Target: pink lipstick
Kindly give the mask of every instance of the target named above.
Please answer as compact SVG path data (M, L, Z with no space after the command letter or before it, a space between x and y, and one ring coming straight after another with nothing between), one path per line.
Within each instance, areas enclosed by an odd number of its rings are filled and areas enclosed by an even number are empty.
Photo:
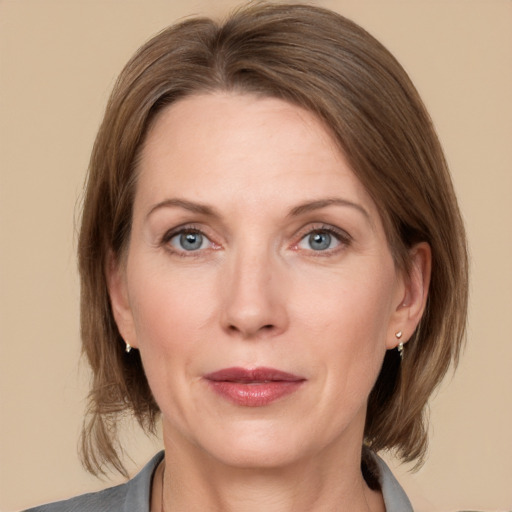
M305 378L275 369L262 367L254 369L247 369L235 367L223 369L206 375L203 377L217 394L237 405L251 407L259 407L267 405L279 399L296 391L305 382Z

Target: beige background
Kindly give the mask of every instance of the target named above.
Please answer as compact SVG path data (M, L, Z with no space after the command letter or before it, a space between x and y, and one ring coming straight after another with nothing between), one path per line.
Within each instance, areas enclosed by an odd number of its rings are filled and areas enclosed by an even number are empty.
M0 2L0 435L0 511L9 511L110 485L87 475L78 463L76 448L86 392L87 370L79 361L78 292L75 259L74 216L94 135L115 77L134 50L151 35L184 14L217 12L236 2L128 0L15 0ZM317 3L336 9L359 22L392 50L412 76L431 113L445 147L469 233L472 264L472 292L468 346L458 372L438 393L431 404L432 434L428 461L420 471L409 476L403 466L396 471L419 511L512 510L512 269L512 2L507 0L382 1L334 0ZM127 451L133 458L132 468L140 467L157 448L159 441L149 442L134 428L127 428L125 435Z

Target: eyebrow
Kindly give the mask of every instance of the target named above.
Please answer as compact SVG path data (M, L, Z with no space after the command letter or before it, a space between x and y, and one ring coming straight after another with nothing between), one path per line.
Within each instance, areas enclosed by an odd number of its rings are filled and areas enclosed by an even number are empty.
M353 208L357 210L365 216L370 223L372 223L371 218L367 210L357 203L341 198L326 198L305 203L295 207L292 209L289 215L292 216L297 216L302 214L307 213L333 205L349 207Z
M367 220L372 224L372 220L367 210L357 203L341 198L325 198L304 203L292 208L288 216L293 217L314 211L334 205L337 206L351 207L362 213ZM162 208L171 208L175 207L180 208L199 214L216 218L221 218L214 208L204 204L177 198L170 198L160 202L152 207L146 216L146 218L156 211Z
M146 216L146 218L159 209L169 207L175 207L182 208L189 211L207 216L218 218L219 214L211 207L207 205L186 200L182 199L174 198L170 198L158 203L152 207Z

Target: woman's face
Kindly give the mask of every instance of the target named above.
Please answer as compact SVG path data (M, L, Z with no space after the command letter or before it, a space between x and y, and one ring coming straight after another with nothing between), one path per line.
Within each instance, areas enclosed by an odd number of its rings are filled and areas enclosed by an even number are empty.
M385 351L398 343L394 332L405 329L407 285L396 269L376 207L320 121L309 112L280 100L244 95L218 94L191 96L162 111L150 131L141 155L130 242L124 263L111 272L109 283L116 320L126 342L139 349L152 392L162 412L166 445L235 466L278 466L305 458L334 456L348 449L360 451L367 399L380 369Z

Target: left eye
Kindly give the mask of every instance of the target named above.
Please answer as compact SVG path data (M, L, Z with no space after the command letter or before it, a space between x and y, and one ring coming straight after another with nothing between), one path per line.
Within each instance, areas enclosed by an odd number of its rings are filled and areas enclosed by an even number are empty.
M297 246L302 249L306 249L316 251L324 251L338 247L340 245L340 241L338 237L334 234L326 230L316 230L309 233L304 237L301 240Z
M180 251L185 251L189 252L207 248L211 243L209 239L204 235L197 231L185 231L176 234L170 238L169 242L172 247Z

